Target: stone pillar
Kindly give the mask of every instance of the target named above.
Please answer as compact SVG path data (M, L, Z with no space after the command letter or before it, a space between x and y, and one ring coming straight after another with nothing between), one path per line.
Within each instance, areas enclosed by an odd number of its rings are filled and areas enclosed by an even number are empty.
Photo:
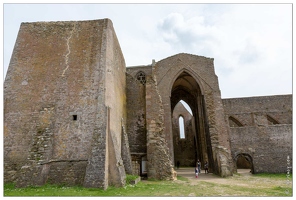
M146 113L147 135L147 164L148 178L153 178L163 180L176 180L176 173L170 159L168 144L165 138L164 125L164 112L160 95L158 94L156 81L152 79L153 78L148 75L146 85Z
M225 122L224 114L224 110L221 98L220 91L212 91L206 95L206 103L209 119L209 128L210 136L212 144L213 155L214 163L216 171L213 172L223 177L231 176L233 172L233 168L232 157L230 148L229 133L227 128L227 124Z

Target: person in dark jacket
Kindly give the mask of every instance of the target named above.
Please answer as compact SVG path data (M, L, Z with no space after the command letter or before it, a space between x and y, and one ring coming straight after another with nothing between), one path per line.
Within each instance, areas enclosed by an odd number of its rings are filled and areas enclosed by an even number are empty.
M206 161L204 165L205 174L209 173L208 172L208 162Z

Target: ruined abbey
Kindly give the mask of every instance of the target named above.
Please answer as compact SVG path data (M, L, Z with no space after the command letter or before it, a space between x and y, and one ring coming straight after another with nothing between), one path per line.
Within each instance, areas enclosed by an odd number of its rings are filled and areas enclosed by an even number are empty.
M111 185L124 186L126 174L134 174L162 180L176 180L175 166L177 162L182 166L193 167L198 159L203 163L209 162L209 171L222 177L232 176L239 165L247 165L253 173L267 172L272 173L284 173L287 169L287 157L292 157L292 95L283 95L225 99L221 99L218 79L214 69L213 58L181 53L144 66L126 67L124 58L111 21L107 19L84 21L22 23L17 38L4 84L4 182L15 182L17 187L23 187L31 185L42 185L46 183L73 185L81 185L85 187L106 188ZM182 105L181 99L188 104L192 114ZM184 134L180 135L180 123L184 123Z

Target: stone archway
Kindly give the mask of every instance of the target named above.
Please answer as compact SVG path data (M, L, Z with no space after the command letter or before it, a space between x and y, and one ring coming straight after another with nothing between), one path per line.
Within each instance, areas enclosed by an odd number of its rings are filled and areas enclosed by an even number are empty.
M213 157L210 137L208 128L208 121L206 115L205 109L206 109L205 105L205 101L200 87L196 80L188 73L190 72L182 71L172 85L170 102L171 104L171 112L173 115L173 110L180 100L184 100L190 107L193 115L193 119L194 135L192 135L193 138L188 139L194 143L191 147L191 151L195 152L195 158L193 167L198 160L200 160L203 166L206 161L209 163L209 171L213 171L215 166L213 161ZM174 144L173 148L177 148Z
M241 169L250 169L250 172L253 173L254 173L253 159L252 158L249 154L245 153L242 153L238 154L235 158L235 166L236 170Z
M162 60L152 65L151 77L148 77L146 85L146 107L147 141L148 175L152 177L158 173L163 175L162 168L158 168L159 154L155 150L163 150L167 167L167 171L176 164L174 157L174 147L172 129L172 112L174 107L181 99L188 103L192 110L194 119L194 124L196 132L196 147L192 150L196 151L196 159L199 159L204 164L207 160L209 164L209 171L224 177L232 175L233 169L233 161L230 150L229 133L225 119L223 106L218 82L218 78L214 70L213 59L182 53ZM165 163L163 158L160 159ZM160 143L155 145L153 143Z

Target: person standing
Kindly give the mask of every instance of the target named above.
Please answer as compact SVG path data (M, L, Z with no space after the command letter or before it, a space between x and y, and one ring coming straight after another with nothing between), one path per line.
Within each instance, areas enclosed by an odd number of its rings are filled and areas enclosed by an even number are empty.
M201 167L201 163L198 159L197 163L198 173L200 173Z
M206 161L204 166L205 172L206 175L208 172L208 162Z
M197 166L195 169L195 175L197 179L198 177L199 171Z

